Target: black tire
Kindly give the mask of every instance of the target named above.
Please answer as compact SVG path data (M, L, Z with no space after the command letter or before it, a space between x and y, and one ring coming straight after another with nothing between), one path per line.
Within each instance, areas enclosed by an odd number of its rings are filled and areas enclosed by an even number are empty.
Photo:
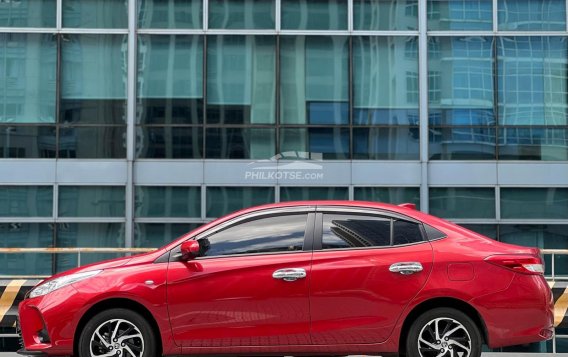
M77 348L79 357L91 357L101 355L118 349L121 353L116 356L125 357L155 357L157 346L154 333L148 321L138 313L131 310L120 308L115 308L102 311L89 320L81 332ZM115 341L110 341L113 334L114 333ZM104 342L100 341L102 336ZM131 356L133 352L135 356Z
M459 357L481 357L481 352L482 338L479 329L471 318L462 312L458 310L450 308L435 308L424 313L417 318L410 327L406 342L406 357L426 357L439 356L443 349L445 353L441 356L448 357L452 356ZM438 325L438 332L437 337L435 330L436 322ZM449 334L453 329L455 332Z

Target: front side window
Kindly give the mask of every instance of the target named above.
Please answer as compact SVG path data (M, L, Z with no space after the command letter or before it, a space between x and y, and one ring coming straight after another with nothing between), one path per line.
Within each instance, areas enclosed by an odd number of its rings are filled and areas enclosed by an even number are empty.
M292 215L284 215L265 217L237 224L199 240L201 248L199 257L207 257L246 254L273 253L280 252L300 251L303 249L304 237L307 218L307 214L296 214Z
M366 215L324 214L323 220L322 241L322 249L335 249L358 248L384 247L416 243L424 241L421 229L418 223L395 219Z

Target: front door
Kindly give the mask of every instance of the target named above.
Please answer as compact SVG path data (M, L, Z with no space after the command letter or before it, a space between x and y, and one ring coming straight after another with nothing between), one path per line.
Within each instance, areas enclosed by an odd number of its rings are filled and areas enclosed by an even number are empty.
M431 244L424 240L420 225L416 222L407 221L369 214L351 214L332 212L318 214L317 225L322 229L322 240L315 238L311 285L311 311L312 323L311 336L314 344L363 344L384 342L390 335L403 309L419 291L425 283L432 267L433 258ZM390 271L393 266L398 266L401 271ZM417 270L412 273L405 272L404 269Z
M215 347L310 344L309 325L310 321L308 288L311 275L311 247L304 247L305 235L312 233L314 215L307 212L272 213L240 221L213 233L198 237L201 248L200 256L193 261L170 261L168 269L168 303L172 331L176 344L186 347Z

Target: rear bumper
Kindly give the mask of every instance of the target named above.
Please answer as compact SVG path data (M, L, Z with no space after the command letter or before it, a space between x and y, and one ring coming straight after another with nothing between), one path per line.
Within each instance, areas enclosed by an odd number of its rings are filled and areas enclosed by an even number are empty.
M509 287L504 291L475 298L471 302L477 309L486 325L488 345L492 348L537 342L551 339L554 333L554 308L551 290L544 278L538 275L530 275L516 274Z

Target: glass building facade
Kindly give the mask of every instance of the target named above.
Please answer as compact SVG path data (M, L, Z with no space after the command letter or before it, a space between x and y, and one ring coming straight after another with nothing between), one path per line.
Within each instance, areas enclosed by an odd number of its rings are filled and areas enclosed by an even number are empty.
M413 202L422 210L452 220L501 241L547 248L568 249L568 28L566 0L0 0L0 247L157 247L211 219L249 205L304 199L353 199L396 203ZM0 275L48 275L78 265L77 255L0 254ZM524 350L568 352L568 344L559 330L556 343L531 345ZM556 274L568 274L567 258L556 256ZM116 254L84 254L81 264Z

